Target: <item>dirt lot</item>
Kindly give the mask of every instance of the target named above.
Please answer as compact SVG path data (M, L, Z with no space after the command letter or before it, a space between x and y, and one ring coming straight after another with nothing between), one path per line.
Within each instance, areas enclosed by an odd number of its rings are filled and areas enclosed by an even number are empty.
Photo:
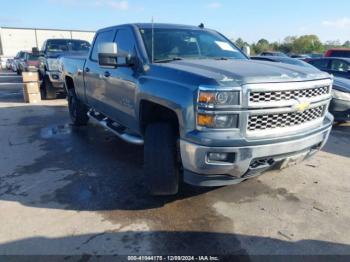
M236 185L222 188L202 189L186 186L178 197L154 198L147 196L143 182L143 149L123 142L104 129L90 124L85 128L70 127L65 100L46 101L36 105L22 103L20 78L12 74L0 73L0 254L61 254L66 255L99 254L165 254L250 254L350 254L350 125L335 126L326 148L310 160L288 170L269 172L258 178Z

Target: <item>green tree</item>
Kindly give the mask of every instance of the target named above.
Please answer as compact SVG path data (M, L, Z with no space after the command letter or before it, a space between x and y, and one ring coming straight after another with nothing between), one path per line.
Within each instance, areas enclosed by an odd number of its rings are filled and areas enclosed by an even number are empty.
M344 43L342 46L348 48L350 48L350 41L349 40L345 42Z
M235 45L240 48L242 49L245 45L249 45L241 38L238 38L235 42L234 40Z
M256 54L259 54L265 51L269 51L270 49L270 45L268 41L269 40L264 39L260 39L256 44L253 44L253 49Z
M295 39L292 46L292 52L297 53L307 53L318 52L322 52L324 51L324 47L320 40L319 40L318 36L314 35L304 35Z

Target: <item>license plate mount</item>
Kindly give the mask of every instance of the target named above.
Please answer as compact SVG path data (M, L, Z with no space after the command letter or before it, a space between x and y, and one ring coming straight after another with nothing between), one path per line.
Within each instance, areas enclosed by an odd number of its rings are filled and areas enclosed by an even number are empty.
M309 153L309 151L305 151L307 152L304 152L290 156L285 159L284 160L281 165L280 169L283 169L288 168L292 166L294 166L298 164L304 160Z

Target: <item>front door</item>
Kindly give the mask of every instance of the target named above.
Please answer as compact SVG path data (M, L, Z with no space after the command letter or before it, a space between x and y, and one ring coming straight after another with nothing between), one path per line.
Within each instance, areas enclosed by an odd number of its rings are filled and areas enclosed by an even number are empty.
M136 131L138 127L138 122L135 113L135 96L137 87L138 71L135 67L118 67L116 68L104 70L105 90L106 102L112 110L112 119L129 128ZM133 31L129 28L121 28L117 30L115 41L117 43L118 53L123 53L132 56L136 56L136 44ZM124 64L125 60L119 57L118 62L120 64Z
M106 88L107 84L104 76L106 69L100 66L98 62L98 56L99 46L103 43L112 42L115 36L115 30L111 29L99 32L94 42L90 56L87 60L85 66L84 70L85 90L85 94L87 103L93 108L100 112L108 115L111 111L108 106L106 95Z

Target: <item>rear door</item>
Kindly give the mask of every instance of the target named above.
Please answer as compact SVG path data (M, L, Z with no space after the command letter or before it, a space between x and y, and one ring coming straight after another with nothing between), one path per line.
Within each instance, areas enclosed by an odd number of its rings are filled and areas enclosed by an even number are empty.
M84 69L85 92L86 100L89 105L94 108L100 112L108 115L110 113L106 106L106 82L104 76L106 69L99 66L98 61L98 56L99 46L103 43L112 42L114 39L116 30L112 29L106 29L108 30L101 31L97 33L90 55L87 59Z
M334 76L346 78L350 78L350 63L344 60L340 59L332 59L329 66L330 68L329 73L333 74Z

